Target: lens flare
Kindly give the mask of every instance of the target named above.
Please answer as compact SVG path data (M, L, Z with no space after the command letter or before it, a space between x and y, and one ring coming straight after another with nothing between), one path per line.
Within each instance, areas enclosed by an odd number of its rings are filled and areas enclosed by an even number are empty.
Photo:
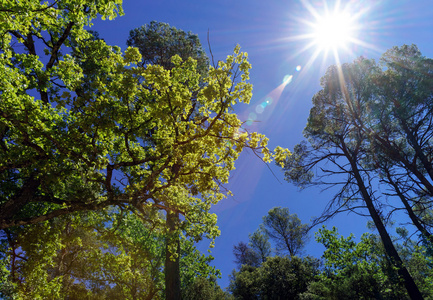
M257 105L255 110L257 114L262 114L264 112L265 106L264 107L261 103L260 105Z
M248 118L246 122L246 125L250 126L257 120L257 116L256 113L252 112L250 114L249 112Z
M283 82L284 85L288 85L292 80L293 79L293 75L286 75L285 77L284 75Z

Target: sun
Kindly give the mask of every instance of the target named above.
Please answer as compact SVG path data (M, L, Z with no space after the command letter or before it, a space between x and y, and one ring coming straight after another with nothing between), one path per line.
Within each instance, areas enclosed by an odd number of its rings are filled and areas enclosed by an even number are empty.
M340 49L347 49L349 44L355 41L356 25L355 20L348 12L340 11L336 11L331 14L328 13L317 18L315 23L312 24L312 36L313 42L320 51L337 51Z
M311 66L319 57L323 57L322 64L322 68L333 59L336 64L341 64L341 59L357 55L361 49L365 51L378 50L376 45L368 43L369 36L374 24L370 23L370 18L369 14L372 7L360 1L346 1L338 0L332 1L322 0L300 0L303 7L309 13L302 16L303 12L298 16L293 16L299 35L291 35L286 39L298 43L301 47L291 56L295 57L305 52L312 53L309 59L304 66L304 70Z

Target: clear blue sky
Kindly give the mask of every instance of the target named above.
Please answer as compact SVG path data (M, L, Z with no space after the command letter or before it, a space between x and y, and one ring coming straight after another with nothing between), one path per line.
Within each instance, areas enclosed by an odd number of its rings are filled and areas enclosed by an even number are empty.
M208 54L207 32L215 60L223 59L231 53L236 44L241 45L243 51L248 52L252 68L250 81L254 87L250 105L238 108L237 112L243 121L253 116L257 121L247 128L266 134L270 139L271 149L278 145L290 148L302 140L302 131L306 123L313 95L320 89L319 80L329 65L336 63L332 54L325 58L323 51L313 60L316 47L303 50L312 40L298 37L308 31L306 23L315 21L312 10L323 16L326 4L332 10L336 1L296 1L292 0L256 1L248 0L188 1L160 0L156 1L126 0L124 4L125 15L112 21L97 21L92 29L98 31L108 44L117 45L124 49L130 30L148 23L153 20L167 23L178 28L198 34ZM313 189L300 191L284 181L282 172L275 165L269 165L275 175L251 153L245 152L237 163L228 186L235 196L224 200L212 209L218 216L218 223L221 233L212 252L215 266L221 270L222 278L219 282L224 289L228 284L228 276L234 267L232 251L233 245L241 241L247 242L249 233L257 229L263 217L272 207L279 206L288 207L292 213L296 213L304 223L321 213L332 193ZM353 0L340 2L340 8L351 7L351 14L357 16L358 26L355 43L348 45L347 50L339 49L340 62L350 62L360 55L377 59L389 47L415 43L426 57L433 57L433 2L416 0ZM358 237L367 230L366 225L367 219L353 214L343 214L326 223L328 227L336 226L345 237L352 232ZM319 257L324 249L314 242L313 236L306 249L306 254ZM291 75L291 81L282 89L281 83ZM268 100L270 104L265 107L259 105ZM207 245L202 244L199 249L205 250Z

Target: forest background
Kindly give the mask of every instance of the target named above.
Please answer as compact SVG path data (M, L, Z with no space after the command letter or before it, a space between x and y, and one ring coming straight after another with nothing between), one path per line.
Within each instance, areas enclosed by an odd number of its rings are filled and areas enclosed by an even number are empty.
M99 32L108 44L123 46L130 30L154 20L163 21L179 28L198 33L204 45L208 31L212 52L216 59L222 59L233 50L234 45L238 43L248 52L253 69L251 80L254 86L254 96L250 106L238 112L241 119L248 120L254 113L257 121L250 124L249 130L257 130L270 138L271 146L281 145L291 148L301 140L301 133L311 107L311 98L318 89L319 77L324 74L327 65L335 62L331 54L325 61L322 53L313 61L314 49L302 50L309 41L292 39L303 32L303 23L299 20L311 18L307 9L300 3L262 5L237 3L238 7L222 2L216 8L193 4L179 6L175 2L139 3L128 1L124 6L126 16L110 21L96 21L93 29ZM278 169L272 166L279 182L265 166L252 155L245 154L241 159L228 185L235 197L224 200L213 209L218 215L221 234L213 251L214 263L223 273L220 285L227 286L227 275L234 266L231 259L232 246L240 240L246 240L249 233L255 230L269 209L276 206L288 207L305 222L321 213L330 194L318 193L319 189L312 189L299 194L296 188L284 183ZM366 45L357 45L345 52L340 53L340 61L351 61L361 55L371 58L376 58L391 46L416 43L426 57L431 57L429 41L431 33L429 3L420 1L414 5L404 1L393 3L385 1L377 2L360 1L357 5L366 11L360 18L361 25L359 36ZM335 218L329 225L336 225L345 236L352 232L357 236L366 231L366 218L343 215ZM324 250L312 241L306 251L312 255L320 255ZM273 104L266 105L261 113L259 107L270 95ZM318 1L312 5L323 10L323 1ZM292 76L290 83L280 86L287 76ZM346 226L350 219L351 226Z
M126 16L113 22L99 21L93 27L107 38L107 42L122 45L129 32L129 28L135 28L153 20L164 22L181 29L197 33L207 52L207 32L215 59L224 59L236 44L241 45L243 50L247 51L252 68L250 76L254 87L251 104L237 111L242 120L248 119L251 112L259 116L257 121L248 128L264 133L269 139L270 148L280 145L291 149L303 139L302 133L312 104L311 99L320 88L320 80L329 65L337 63L331 53L326 58L322 52L313 61L314 47L303 50L311 41L307 38L299 38L311 29L305 23L314 22L314 17L304 4L309 4L319 13L323 13L327 4L330 10L339 2L341 7L348 5L359 14L359 29L356 36L364 45L351 44L347 50L339 51L340 62L351 62L359 56L377 59L390 47L415 43L426 57L433 57L432 39L433 33L433 6L427 1L318 1L274 1L267 3L244 1L221 1L214 3L163 1L156 3L137 3L130 1L124 4ZM271 166L278 179L273 176L265 165L250 154L246 153L241 156L231 177L228 188L234 192L234 197L223 200L212 210L218 214L218 224L221 234L212 250L213 262L221 271L223 275L218 281L222 287L228 286L228 276L234 267L232 247L240 241L247 242L249 234L258 228L263 216L273 207L288 207L291 213L296 213L305 224L314 216L319 216L325 207L328 199L334 194L314 187L299 192L298 188L283 181L283 175L277 166ZM358 240L363 233L369 231L366 226L368 218L344 213L329 221L328 227L336 226L341 234L346 237L352 232ZM306 247L306 253L318 257L323 253L324 247L312 238ZM274 102L258 115L256 110L270 95ZM282 89L281 84L289 75L293 75L292 81ZM206 251L207 243L198 248Z

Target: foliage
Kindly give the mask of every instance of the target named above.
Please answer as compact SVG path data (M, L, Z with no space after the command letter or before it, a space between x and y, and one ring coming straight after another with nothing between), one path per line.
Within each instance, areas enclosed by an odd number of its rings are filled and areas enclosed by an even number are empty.
M164 260L165 240L163 231L147 227L133 214L126 212L99 211L76 214L55 219L34 225L24 231L10 232L5 243L2 253L9 253L0 261L9 271L7 280L17 285L16 296L20 299L45 299L49 298L94 299L163 299L164 283ZM219 271L207 264L214 258L204 256L193 245L192 241L181 239L183 251L180 260L182 268L181 279L185 290L194 283L196 277L205 278L213 278L219 275Z
M317 224L343 211L354 211L371 217L383 243L386 253L397 269L412 299L423 297L399 255L386 228L386 220L390 220L395 212L405 210L415 228L420 231L427 241L431 240L430 225L422 215L429 211L431 203L433 173L431 169L432 133L431 100L433 96L431 73L433 69L432 60L423 57L415 45L389 49L382 57L380 66L373 61L361 57L352 63L329 67L321 81L322 89L313 97L313 105L304 134L308 143L302 143L295 147L293 155L282 162L287 180L301 187L311 184L319 184L329 187L340 187L329 203L323 215L313 223Z
M251 249L257 253L260 258L261 262L262 263L266 261L267 257L271 256L271 244L270 244L268 235L267 235L265 230L261 225L261 227L251 234L249 236L249 242L248 244Z
M324 265L324 271L319 277L319 281L312 284L309 288L309 292L315 294L320 299L404 299L407 297L405 291L398 282L398 278L395 271L389 263L382 248L378 247L377 242L372 234L363 234L359 243L355 242L352 234L347 238L339 237L336 228L329 230L324 227L316 233L316 240L324 245L326 249L323 255Z
M107 224L116 224L116 219L105 213L89 213L83 214L76 214L33 225L24 231L15 233L13 237L13 245L8 246L14 250L10 256L13 262L8 268L14 272L10 275L17 284L17 296L21 299L39 299L71 297L75 299L81 298L104 299L123 297L131 300L134 296L145 299L149 295L155 295L154 299L158 299L158 292L161 288L161 265L158 261L157 243L150 247L156 236L145 229L131 219L125 221L129 226L124 228L119 223L116 229ZM130 236L128 232L135 232Z
M295 213L291 215L288 208L275 207L269 211L267 215L263 217L263 228L267 235L276 242L276 249L280 252L285 252L292 256L299 255L306 242L308 239L308 225L302 223Z
M119 47L108 45L94 33L85 29L97 17L113 19L117 14L122 14L121 1L65 0L39 2L32 0L25 3L9 2L0 9L0 211L0 229L8 238L8 247L3 247L2 254L12 251L9 256L3 255L1 277L13 278L21 297L38 298L55 298L68 294L83 298L125 297L158 298L162 290L160 254L167 254L166 262L180 258L174 249L176 241L170 243L170 237L183 232L190 242L182 242L189 253L179 255L195 265L182 274L186 285L196 276L217 275L217 271L207 266L208 258L199 255L190 244L205 236L212 239L219 234L215 215L209 212L211 206L230 193L224 186L237 158L246 147L267 162L271 159L266 136L244 130L234 111L235 104L249 102L253 88L248 82L250 65L246 54L237 45L233 54L209 67L207 58L196 36L156 22L132 32L129 43L141 49L129 47L123 54ZM124 220L113 219L107 210L121 212L128 217ZM277 148L274 155L281 157L288 155L287 149ZM162 235L168 251L155 251L161 248ZM152 50L165 51L165 55L155 54ZM153 55L153 61L142 53ZM141 34L146 37L145 41L138 39ZM177 222L170 222L172 214ZM5 270L4 265L12 266Z
M300 258L295 256L289 257L277 257L270 257L259 267L255 267L247 265L243 265L239 272L233 271L229 288L236 300L237 299L300 299L302 293L306 292L309 283L314 280L314 276L318 274L318 267L319 263L316 259L308 257L304 258Z
M364 233L358 243L352 234L346 238L339 236L336 227L330 230L323 226L316 234L316 241L324 245L325 249L321 261L307 256L302 259L295 256L291 257L287 256L283 257L278 256L270 257L260 265L243 264L238 271L233 270L231 275L229 290L236 299L379 299L408 299L409 297L399 277L398 272L387 255L379 236L371 234ZM431 285L433 272L432 259L424 247L409 239L406 230L397 227L397 232L404 241L400 243L394 238L399 253L408 267L411 274L420 288L424 300L433 298Z
M110 206L126 208L140 215L142 220L156 226L162 222L157 211L164 210L178 213L183 216L182 228L188 236L200 239L204 234L212 238L219 234L216 224L216 216L208 212L210 207L228 194L222 185L228 181L229 173L234 167L234 162L245 147L261 152L265 161L270 161L270 153L266 146L267 140L262 134L243 132L241 122L233 112L234 104L250 102L252 86L247 82L250 68L246 55L237 46L233 54L209 69L206 76L201 76L193 59L182 60L178 55L171 59L172 67L169 71L158 65L140 66L141 57L137 49L129 48L123 53L116 47L109 46L102 40L96 39L84 29L98 14L111 19L121 9L119 1L60 1L40 3L32 0L28 5L12 2L0 11L0 19L15 22L1 22L0 73L1 82L0 123L1 148L0 153L0 228L36 223L76 211L101 209Z
M425 299L433 299L433 256L430 250L431 243L422 243L424 237L422 234L418 236L422 241L413 240L406 228L397 227L396 232L399 237L395 240L401 242L396 246L402 258L406 263L410 271L421 290ZM383 251L380 246L378 251Z
M10 272L8 268L9 264L9 262L8 258L4 257L4 253L0 260L0 296L1 298L6 300L11 299L13 299L15 292L16 287L12 280L10 276Z
M319 261L310 257L300 258L294 254L299 253L307 239L307 225L301 223L296 214L290 214L288 208L275 207L269 211L267 215L263 217L263 223L254 233L250 234L248 244L241 242L234 246L233 252L239 271L233 270L230 279L230 284L228 289L236 299L300 299L310 283L318 273ZM280 253L285 252L291 254L288 256L278 256L272 257L271 245L269 241L269 236L274 240Z
M276 243L277 253L287 253L291 256L299 255L308 238L307 234L308 228L307 224L302 224L296 214L290 214L288 208L275 207L269 211L267 215L263 217L263 222L257 230L249 235L249 240L248 244L241 242L234 246L233 252L238 269L241 269L242 265L246 265L254 267L258 267L266 261L268 257L272 256L272 251L269 236Z
M175 55L179 56L184 60L191 58L197 61L197 71L203 79L208 73L209 60L203 50L200 42L197 36L177 29L166 24L153 21L149 25L145 25L130 32L130 36L127 42L128 46L136 46L142 56L142 61L138 64L144 67L148 65L158 65L167 70L172 70L174 65L171 61ZM178 229L180 224L179 212L167 211L166 218L167 235L166 240L165 279L166 299L180 299L181 290L179 257L181 252ZM204 117L199 111L200 105L197 101L197 91L192 91L191 99L192 108L189 113L192 119L203 119ZM202 79L200 79L200 85L204 85Z
M210 255L207 256L203 254L194 246L194 242L190 240L183 238L181 241L180 270L180 274L182 289L184 291L189 289L189 287L194 285L196 280L200 278L204 281L215 282L211 285L216 287L216 279L221 277L221 272L211 265L210 264L214 258Z
M235 244L233 248L233 253L235 257L234 261L239 269L243 266L241 265L246 265L256 267L260 265L260 258L259 253L258 253L251 247L247 244L243 242L239 242L236 246Z
M207 279L203 277L197 277L186 289L183 293L183 299L194 300L200 300L204 299L215 300L228 300L233 298L230 295L224 292L217 284L215 278Z
M352 234L346 238L339 236L336 228L329 230L324 227L316 233L316 240L324 245L326 249L322 257L324 262L324 270L308 288L308 292L304 294L305 299L408 299L408 295L403 287L399 282L398 274L388 259L384 248L377 236L370 234L363 234L359 242L355 242ZM429 300L432 296L430 288L424 284L431 281L432 268L428 266L428 257L424 256L420 248L412 249L405 244L399 246L399 251L406 260L412 274L420 287L424 297Z
M228 290L233 295L235 299L259 299L260 291L260 268L245 264L240 267L239 273L233 268L232 273L229 277L230 279Z
M198 36L189 32L187 33L165 23L154 21L130 31L130 35L127 41L128 46L137 47L142 55L142 65L150 64L163 66L166 70L175 67L171 61L171 57L178 55L184 60L191 58L197 61L197 70L199 74L206 75L208 71L209 60L203 49Z

